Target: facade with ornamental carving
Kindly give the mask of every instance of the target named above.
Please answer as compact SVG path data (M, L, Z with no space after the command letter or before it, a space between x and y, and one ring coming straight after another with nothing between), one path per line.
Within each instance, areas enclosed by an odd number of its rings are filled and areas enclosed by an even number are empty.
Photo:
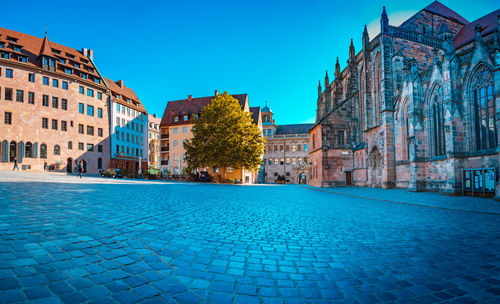
M370 40L366 27L362 35L362 50L356 54L351 40L347 65L342 71L337 58L334 80L330 82L327 72L323 89L319 83L318 91L316 123L310 132L311 185L318 186L352 185L389 188L403 188L413 191L437 191L444 194L459 195L475 187L483 192L499 193L498 175L499 165L498 133L500 114L500 64L499 45L500 9L471 22L439 2L435 1L398 26L391 26L384 6L380 22L382 32Z

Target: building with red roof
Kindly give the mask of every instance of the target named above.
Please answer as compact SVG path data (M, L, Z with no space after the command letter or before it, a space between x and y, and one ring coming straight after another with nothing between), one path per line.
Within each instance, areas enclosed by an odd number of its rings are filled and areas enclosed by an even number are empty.
M130 160L129 168L133 171L137 171L133 161L138 162L138 155L143 155L143 160L147 163L147 115L146 111L133 90L124 86L122 81L116 82L103 77L93 61L93 50L85 48L78 50L50 41L46 34L44 39L0 27L0 115L3 119L0 123L0 169L11 169L15 160L19 161L21 170L42 171L74 172L76 163L82 163L85 171L93 174L113 166L112 160L116 155L112 148L114 144L114 127L110 122L117 104L131 110L131 115L127 121L143 118L139 125L144 125L145 132L142 139L134 136L132 128L126 128L131 137L124 136L126 145L132 145L131 138L141 142L123 156Z
M160 150L161 168L164 174L169 174L177 176L183 174L187 165L184 159L184 151L183 143L193 137L191 130L194 124L194 120L200 116L203 107L207 105L218 95L217 89L214 95L210 96L194 98L190 94L187 99L171 101L167 103L160 125L160 139L161 137ZM243 183L250 184L256 181L258 171L253 171L242 169L224 168L228 171L225 174L226 178L231 178L239 181ZM248 94L235 94L231 96L238 100L243 110L250 113L253 119L253 123L262 128L262 122L259 115L260 111L260 107L249 107ZM209 174L214 175L219 175L222 168L206 168Z

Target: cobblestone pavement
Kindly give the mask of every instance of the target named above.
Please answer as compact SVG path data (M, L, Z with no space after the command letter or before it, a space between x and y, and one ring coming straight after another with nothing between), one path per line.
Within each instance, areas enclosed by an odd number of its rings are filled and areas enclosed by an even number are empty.
M451 302L456 303L500 303L500 216L399 204L312 190L296 186L249 186L131 182L116 183L108 179L106 184L97 184L104 179L86 178L74 184L76 178L46 174L0 173L0 303L30 302L37 303L131 303L135 302L152 303L374 303L382 302L411 303ZM443 202L454 198L439 197Z

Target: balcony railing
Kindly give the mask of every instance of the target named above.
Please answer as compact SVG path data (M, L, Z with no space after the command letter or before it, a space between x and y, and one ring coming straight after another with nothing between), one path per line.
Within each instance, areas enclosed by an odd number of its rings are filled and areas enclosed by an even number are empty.
M169 147L161 147L161 152L169 152Z
M169 134L161 134L161 139L169 139Z

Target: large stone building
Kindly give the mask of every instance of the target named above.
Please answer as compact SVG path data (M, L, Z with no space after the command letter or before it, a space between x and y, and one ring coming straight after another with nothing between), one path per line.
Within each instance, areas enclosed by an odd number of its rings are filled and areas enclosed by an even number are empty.
M147 171L148 163L148 115L144 107L132 89L125 86L122 79L117 82L109 79L105 79L106 83L110 90L109 99L110 109L111 151L111 167L115 168L119 168L132 175L136 175Z
M149 169L160 169L160 128L161 118L157 117L157 114L148 115L148 152L149 150L148 165Z
M147 113L133 91L123 85L123 81L115 82L102 76L93 61L93 50L84 48L80 51L50 41L46 35L44 39L6 29L0 28L0 114L2 118L0 125L0 150L1 156L0 169L12 169L14 159L20 161L20 170L73 172L77 161L83 161L85 172L94 174L110 167L130 168L131 172L138 171L134 163L142 156L147 167ZM116 131L119 116L122 137L118 139Z
M110 160L109 141L108 105L106 96L107 88L102 77L93 62L93 51L86 49L80 51L49 41L47 36L43 39L0 27L0 114L2 118L0 122L1 161L0 169L12 169L14 160L17 158L21 170L41 171L45 169L64 172L72 172L75 166L75 161L83 161L87 172L96 173L101 169L107 168Z
M324 84L325 88L318 87L317 112L316 125L310 130L311 186L329 186L351 184L389 188L394 187L405 188L413 191L428 190L451 194L461 194L463 181L466 191L473 187L494 193L496 185L498 194L498 131L500 115L500 100L499 9L471 22L437 1L426 7L398 26L391 26L384 8L382 13L380 34L370 40L366 27L362 35L362 50L356 54L351 40L347 65L341 72L338 60L335 69L335 79L330 83L327 73ZM475 173L466 170L480 167Z
M315 124L304 124L276 125L272 110L268 107L266 102L266 106L262 110L262 127L266 142L265 152L261 168L263 183L274 183L281 182L289 184L304 184L308 182L309 178L309 157L308 153L309 135L308 131Z
M160 126L160 145L161 169L164 174L170 173L176 175L183 174L187 165L184 159L184 154L185 150L183 145L185 141L193 137L191 130L195 119L199 116L203 107L209 104L214 97L219 94L215 90L215 95L206 97L193 98L190 94L187 99L172 101L168 102L163 115ZM235 179L247 184L256 182L258 171L252 171L244 169L240 169L226 168L225 177ZM248 94L237 94L232 96L237 99L245 112L249 112L258 126L262 125L259 121L260 108L249 108L248 98ZM223 168L205 168L211 176L222 175L220 171Z

